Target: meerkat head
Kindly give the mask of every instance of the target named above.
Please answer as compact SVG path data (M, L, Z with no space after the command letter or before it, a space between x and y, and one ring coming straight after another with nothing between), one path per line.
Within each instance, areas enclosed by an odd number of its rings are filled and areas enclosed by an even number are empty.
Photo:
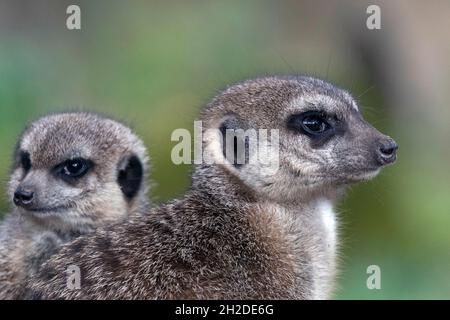
M40 223L63 229L78 229L89 228L98 224L118 220L146 205L147 201L147 186L148 156L143 143L129 128L113 120L89 113L62 113L44 117L31 124L24 132L18 143L9 186L9 195L17 209L22 215Z
M374 177L383 166L393 163L396 158L397 144L389 137L382 134L364 120L355 101L349 93L321 80L308 77L270 77L247 81L229 88L215 98L203 111L203 131L204 154L244 184L265 198L280 200L293 200L301 195L334 192L344 186Z

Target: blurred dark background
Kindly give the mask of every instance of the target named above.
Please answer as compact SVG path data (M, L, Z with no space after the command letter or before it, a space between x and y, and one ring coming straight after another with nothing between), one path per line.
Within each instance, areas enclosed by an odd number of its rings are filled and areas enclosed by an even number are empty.
M2 184L0 195L0 212L7 213L10 205L6 195L9 168L16 139L28 122L49 112L75 109L101 112L124 121L133 127L149 147L152 156L155 203L181 195L188 187L190 166L174 166L170 159L172 131L178 127L191 130L200 108L221 89L234 82L257 76L276 74L307 74L324 78L351 91L358 100L365 117L379 129L393 137L400 145L398 162L385 170L373 181L354 188L339 208L343 243L339 285L335 299L375 299L450 298L450 44L450 1L196 1L82 1L0 0L0 180ZM74 3L81 7L81 30L71 31L66 28L66 7ZM381 269L381 290L369 290L366 286L366 267L377 264ZM366 26L368 4L378 4L381 9L381 30L369 30Z

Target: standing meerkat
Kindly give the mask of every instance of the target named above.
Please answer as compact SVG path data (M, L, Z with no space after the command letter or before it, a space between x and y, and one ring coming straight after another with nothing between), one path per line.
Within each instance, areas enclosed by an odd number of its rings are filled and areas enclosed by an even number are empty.
M151 210L151 214L137 217L113 228L102 228L91 237L81 237L66 246L49 260L29 284L29 298L103 299L328 299L333 286L336 266L337 228L333 205L348 185L375 177L382 166L395 162L397 145L392 139L382 134L364 120L354 100L349 93L321 80L308 77L268 77L248 81L232 86L214 98L202 113L204 158L213 159L212 164L199 164L195 167L190 190L180 199ZM233 134L231 149L239 150L238 143L244 146L244 163L238 163L228 156L227 136L237 129L278 129L279 160L277 170L270 172L263 168L261 161L251 161L253 154L249 147L251 139L245 136ZM81 290L72 290L66 286L67 278L66 270L69 265L78 265L81 272ZM268 145L274 146L275 142L271 140ZM271 159L273 155L269 152L266 156Z
M147 211L147 184L148 160L146 148L140 139L127 127L113 120L89 113L62 113L44 117L31 124L24 132L18 143L8 189L8 194L14 205L12 212L6 216L0 227L0 299L12 299L21 297L27 277L36 272L44 261L62 244L90 231L99 226L122 220L133 214Z

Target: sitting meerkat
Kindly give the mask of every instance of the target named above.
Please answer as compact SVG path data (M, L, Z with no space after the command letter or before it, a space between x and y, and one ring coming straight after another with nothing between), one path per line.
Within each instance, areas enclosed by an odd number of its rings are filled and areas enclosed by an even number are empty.
M329 299L334 283L338 242L336 218L332 206L349 185L373 178L382 167L395 161L397 145L392 139L382 134L363 119L355 101L349 93L321 80L308 77L267 77L244 82L230 87L212 100L202 113L204 157L214 161L195 165L191 187L183 197L153 209L150 214L137 216L117 226L98 229L94 235L79 238L67 245L49 260L29 284L28 298L101 299ZM278 170L266 170L261 161L250 161L254 155L249 147L252 139L244 135L229 135L238 130L278 129L278 143L269 139L266 158L273 158L271 152L278 144ZM67 268L71 265L79 266L81 286L78 290L67 287ZM239 144L245 148L236 154L244 158L243 163L237 163L226 151L230 149L239 150Z
M64 243L82 234L88 233L99 226L123 220L134 213L147 211L147 187L148 158L146 148L140 139L127 127L113 120L89 113L63 113L46 116L33 123L25 130L18 143L8 190L9 195L14 204L12 212L6 216L0 227L0 299L14 299L22 296L26 278L37 271L43 262Z

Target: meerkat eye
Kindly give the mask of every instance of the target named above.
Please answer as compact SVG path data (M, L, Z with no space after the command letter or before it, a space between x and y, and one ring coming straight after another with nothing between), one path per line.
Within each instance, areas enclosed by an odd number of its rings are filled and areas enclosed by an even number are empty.
M288 127L294 130L299 131L311 137L317 137L321 136L326 132L332 128L329 122L327 121L326 116L323 112L315 111L309 111L298 115L294 115L289 118L288 123Z
M27 152L21 152L20 160L22 168L23 168L25 172L28 172L31 168L31 163L30 154Z
M75 158L77 159L71 159L66 161L57 167L61 168L60 169L59 171L63 178L79 178L85 175L91 166L89 161L85 159L79 158Z
M302 124L304 129L310 133L321 133L325 131L329 125L328 124L324 119L319 116L311 115L313 116L307 116L303 119Z

